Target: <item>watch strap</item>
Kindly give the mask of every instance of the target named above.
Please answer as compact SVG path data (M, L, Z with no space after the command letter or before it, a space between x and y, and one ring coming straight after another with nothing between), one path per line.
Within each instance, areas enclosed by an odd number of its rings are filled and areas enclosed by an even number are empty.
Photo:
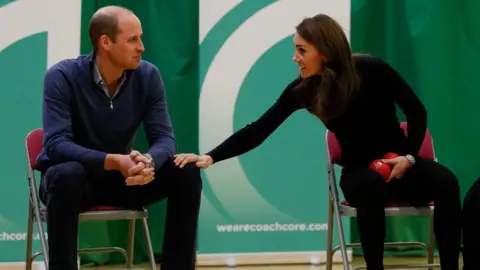
M150 163L146 164L146 168L154 168L155 170L155 166L154 161L151 155L147 153L143 154L143 156L145 156L148 160L149 158Z
M416 161L416 160L414 156L409 154L405 155L405 156L409 161L412 167L415 163Z

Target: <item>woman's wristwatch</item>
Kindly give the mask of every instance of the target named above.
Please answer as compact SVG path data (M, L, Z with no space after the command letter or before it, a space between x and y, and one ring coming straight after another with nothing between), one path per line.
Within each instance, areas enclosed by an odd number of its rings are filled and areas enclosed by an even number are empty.
M416 160L415 157L409 154L405 155L405 157L409 160L410 164L410 168L411 167L415 164Z

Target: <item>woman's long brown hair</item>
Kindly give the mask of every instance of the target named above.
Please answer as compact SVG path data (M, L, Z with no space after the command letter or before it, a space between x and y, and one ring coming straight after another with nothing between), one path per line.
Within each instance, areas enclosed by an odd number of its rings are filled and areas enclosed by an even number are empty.
M298 34L307 42L314 45L320 53L324 55L328 62L318 64L323 65L321 75L316 75L303 80L295 89L296 95L300 102L313 114L324 120L339 117L348 111L350 103L359 87L360 79L356 69L350 46L347 38L341 26L332 18L324 14L320 14L313 17L304 19L296 28Z

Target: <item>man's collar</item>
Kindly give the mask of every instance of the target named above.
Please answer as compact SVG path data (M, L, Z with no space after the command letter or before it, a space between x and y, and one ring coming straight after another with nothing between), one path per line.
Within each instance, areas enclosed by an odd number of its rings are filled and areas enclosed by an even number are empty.
M95 62L96 54L94 50L87 55L86 59L89 64L90 68L90 71L93 76L94 81L97 83L99 82L97 79L96 74L94 73L98 73L100 79L103 81ZM123 80L127 80L131 76L134 71L135 70L128 69L126 70L125 70L120 79Z
M104 80L100 72L97 64L95 60L94 53L91 60L92 66L92 73L93 79L96 84L105 84ZM122 74L122 75L118 80L118 82L123 82L126 78L128 71L124 71Z
M93 79L96 84L101 84L103 81L103 79L100 73L97 65L94 60L93 64L93 68L92 73Z

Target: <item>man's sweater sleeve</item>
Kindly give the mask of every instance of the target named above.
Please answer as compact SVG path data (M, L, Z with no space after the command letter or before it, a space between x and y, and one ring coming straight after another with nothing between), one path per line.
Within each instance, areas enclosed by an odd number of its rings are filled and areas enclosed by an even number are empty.
M72 104L74 101L72 90L67 82L64 72L58 66L54 66L47 71L44 80L43 111L42 116L44 136L43 145L47 156L49 160L55 163L59 163L71 161L75 161L80 163L86 167L96 170L103 170L104 163L107 153L85 148L73 142L71 115Z
M155 168L161 168L176 153L176 143L167 104L164 85L160 73L156 67L152 66L152 70L150 71L148 85L150 93L145 110L144 125L148 142L150 146L148 152L152 157L155 163Z

